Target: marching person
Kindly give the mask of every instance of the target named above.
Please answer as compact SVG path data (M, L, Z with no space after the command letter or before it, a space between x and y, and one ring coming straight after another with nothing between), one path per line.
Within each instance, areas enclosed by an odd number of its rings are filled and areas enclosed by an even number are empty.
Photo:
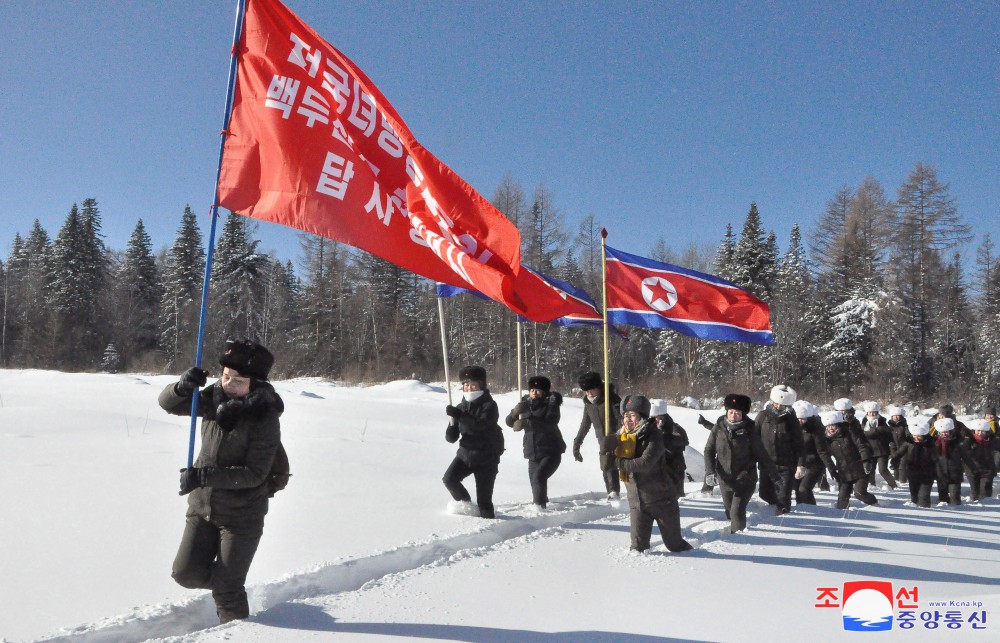
M592 431L598 442L599 450L603 449L603 443L605 436L605 417L604 382L597 372L586 372L578 378L578 385L583 393L584 410L579 429L573 443L573 456L578 463L583 461L581 447L588 433ZM600 464L609 500L618 500L620 496L620 479L619 472L613 468L614 458L606 456L601 451ZM619 412L620 397L616 394L613 384L608 385L610 403L609 412L611 428L621 426L622 419ZM617 429L612 428L609 432L613 433Z
M867 440L878 470L889 487L894 490L896 486L896 481L889 469L888 464L893 445L893 434L884 417L880 413L882 408L878 402L870 401L863 405L865 416L862 422L862 430ZM869 475L869 485L876 486L876 471L874 467Z
M893 437L892 447L890 457L890 466L895 469L894 476L899 484L904 484L908 482L907 464L907 459L894 459L893 457L898 449L912 437L908 429L908 423L906 418L904 409L896 404L888 407L887 412L888 418L887 422ZM893 466L892 462L898 462Z
M860 422L856 417L856 412L852 402L849 398L841 398L834 401L833 407L835 411L840 411L844 419L845 426L855 435L862 438L864 437Z
M455 501L469 503L472 497L461 481L471 475L475 476L476 500L481 518L495 519L495 510L492 499L500 458L504 450L504 440L502 431L498 423L499 410L487 387L487 372L482 366L465 366L459 374L463 389L463 398L457 406L448 405L445 412L451 419L446 431L446 440L450 443L458 442L459 447L455 457L443 476L443 482Z
M987 422L996 443L996 438L1000 438L998 434L999 429L998 425L996 411L996 407L987 407L984 411L984 418ZM994 469L1000 473L1000 446L994 454Z
M781 475L781 484L775 483L761 471L759 494L761 499L772 505L776 505L776 516L788 513L791 507L791 495L803 442L802 430L791 405L796 401L796 392L788 385L777 385L772 388L770 394L770 403L756 415L755 422L765 449Z
M973 436L972 440L967 442L967 446L972 463L971 502L992 498L993 492L993 483L997 472L994 458L1000 450L1000 442L990 428L989 422L985 419L975 419L968 424Z
M705 482L709 487L720 486L726 516L731 521L730 534L746 529L746 510L756 488L759 463L763 472L777 485L782 483L782 477L764 447L754 421L747 417L751 407L751 400L747 395L729 394L724 399L725 416L721 416L712 427L704 450L705 470Z
M273 492L268 483L280 444L280 418L284 404L267 379L275 358L266 348L248 340L230 341L219 361L223 369L221 379L199 392L207 381L207 372L199 368L188 369L177 383L168 385L159 396L159 405L170 414L191 416L192 395L199 394L198 414L202 419L200 452L192 467L181 470L180 494L189 495L184 534L173 564L172 577L186 589L211 589L220 623L249 617L249 609L245 581L262 535L269 497Z
M941 417L939 411L939 417L934 422L933 430L936 435L936 444L938 452L937 467L938 502L954 506L961 505L961 483L967 467L972 478L973 463L966 448L967 442L956 428L956 421L950 417Z
M629 395L621 402L622 428L617 432L605 437L604 450L613 458L627 489L630 516L631 550L642 552L649 549L653 523L657 524L667 550L679 553L693 548L681 535L677 490L666 462L663 436L656 422L649 421L651 402L642 395Z
M911 502L919 507L929 507L932 488L937 476L937 464L938 454L934 439L930 434L929 418L923 416L917 416L908 423L907 435L903 438L891 460L895 462L897 470L906 472Z
M838 411L821 413L821 420L825 428L825 433L828 443L829 457L836 463L830 472L832 477L839 485L836 507L840 509L848 509L852 490L856 498L869 505L877 505L877 498L868 491L868 475L872 468L871 452L867 441L863 436L859 436L852 431L842 412Z
M826 475L826 464L824 460L829 457L825 438L823 434L824 430L815 406L806 400L797 400L792 406L801 427L803 443L795 473L796 486L795 493L796 504L816 504L814 489L820 478Z
M686 472L685 450L689 443L687 432L675 422L669 414L667 402L661 399L651 399L650 420L656 422L664 437L665 455L668 469L677 488L678 498L684 496L684 487Z
M534 505L540 509L546 508L548 500L547 489L547 481L559 467L562 455L567 449L558 426L562 397L560 393L551 391L551 382L547 377L535 375L528 379L528 393L510 412L506 418L506 424L516 431L523 431L523 455L528 461L528 471Z

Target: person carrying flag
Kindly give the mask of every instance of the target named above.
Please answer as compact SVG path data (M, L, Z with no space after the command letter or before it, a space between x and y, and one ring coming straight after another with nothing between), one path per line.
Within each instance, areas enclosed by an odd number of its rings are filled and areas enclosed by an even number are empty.
M578 385L584 395L584 410L579 429L573 443L573 455L576 462L583 462L581 448L588 433L592 430L600 448L605 437L605 414L604 383L599 373L591 371L581 375L578 380ZM609 501L619 500L620 496L620 479L618 470L614 466L614 458L607 455L601 450L600 464L604 479ZM608 384L610 404L609 412L611 427L620 426L622 420L619 409L620 399L616 392L613 384Z

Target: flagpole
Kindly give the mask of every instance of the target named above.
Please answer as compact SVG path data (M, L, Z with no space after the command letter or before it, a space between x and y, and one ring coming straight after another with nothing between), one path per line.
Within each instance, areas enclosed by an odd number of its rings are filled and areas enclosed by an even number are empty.
M606 239L608 235L606 228L601 228L602 248L602 318L603 340L604 375L604 408L605 414L604 421L605 435L611 435L610 418L610 403L609 362L607 300Z
M201 307L195 361L195 366L201 368L202 356L209 287L214 251L214 243L218 214L219 184L228 126L231 118L236 80L238 59L238 47L243 28L246 7L245 0L237 0L237 9L235 22L226 100L223 129L220 135L220 148L214 196L210 216L210 232L207 247L206 261L201 302ZM191 417L187 468L193 467L194 449L198 417L198 406L199 396L196 391L192 396Z
M452 402L452 392L450 383L449 360L447 346L447 340L443 302L443 298L439 296L437 298L443 360L444 366L445 382L449 406L453 405ZM454 418L451 418L453 425L454 423Z
M522 364L522 346L523 342L522 335L522 327L523 323L515 316L516 330L516 337L517 345L516 350L518 399L521 398L523 389L522 380L523 365Z

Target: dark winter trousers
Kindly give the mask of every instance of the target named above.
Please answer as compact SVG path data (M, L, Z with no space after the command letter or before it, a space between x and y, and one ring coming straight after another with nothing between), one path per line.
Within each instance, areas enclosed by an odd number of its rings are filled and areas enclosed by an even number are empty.
M727 517L731 522L730 533L734 533L746 529L746 514L748 505L754 493L755 485L747 486L730 486L726 481L719 481L723 504Z
M782 479L781 489L776 489L774 484L770 477L761 472L761 476L759 486L759 495L762 500L772 505L777 505L778 508L789 509L791 506L791 498L792 490L797 481L793 478L796 466L778 466L778 471Z
M909 475L908 482L911 502L921 507L930 507L930 499L934 480L933 476Z
M657 524L665 545L672 552L688 551L693 547L682 537L679 514L679 507L676 497L672 494L659 501L652 503L642 503L641 508L638 501L633 502L630 496L631 550L644 551L650 548L653 522Z
M897 466L895 472L895 479L899 484L907 483L909 480L908 470L909 468L907 459L902 459Z
M949 483L947 480L937 479L938 498L939 502L943 502L953 506L961 505L961 483Z
M244 587L248 571L262 535L263 519L254 524L237 527L228 527L215 524L196 516L188 515L186 521L185 530L173 564L172 576L177 583L189 589L211 589L221 623L249 617L249 610L247 595Z
M897 481L889 470L888 461L889 460L888 456L879 456L877 459L877 468L878 472L883 478L891 489L895 489L897 485ZM868 476L869 485L876 486L876 467L873 467L871 472Z
M455 501L471 502L470 494L461 481L470 475L474 475L476 488L476 501L480 512L480 516L484 518L495 518L495 512L492 498L495 481L498 471L498 465L494 463L473 468L469 466L457 456L446 471L443 478L443 482Z
M971 494L971 500L974 502L984 498L991 498L993 494L993 485L995 474L991 472L984 474L974 474L970 480Z
M548 480L560 466L561 460L561 455L553 455L544 457L536 461L532 459L528 461L528 469L529 479L532 491L533 503L544 508L548 502L547 487Z
M814 493L814 489L820 478L824 476L825 472L822 466L807 466L802 478L796 481L797 485L795 489L795 494L796 504L808 504L815 505L816 501Z
M871 505L877 504L877 498L868 491L868 482L867 477L855 481L849 482L839 482L837 509L847 509L849 506L850 497L852 490L855 497L866 504Z

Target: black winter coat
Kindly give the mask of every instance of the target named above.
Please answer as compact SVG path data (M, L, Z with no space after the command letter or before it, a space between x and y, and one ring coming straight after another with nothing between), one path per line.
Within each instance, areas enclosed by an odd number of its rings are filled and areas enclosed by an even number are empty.
M574 448L578 449L582 444L588 432L592 428L593 432L599 443L603 442L605 435L604 419L605 413L604 396L603 392L592 402L585 394L583 399L584 405L584 410L579 429L574 441ZM612 427L621 427L622 419L619 408L621 400L612 387L609 388L612 407L609 409L610 415L610 424L612 433L616 430Z
M195 515L224 526L258 525L267 513L269 489L267 482L280 441L279 417L285 409L282 400L268 382L252 380L250 394L238 400L230 400L217 382L200 391L198 414L203 420L201 426L201 450L193 466L202 469L206 485L191 492L188 499L188 515ZM158 401L162 409L173 415L190 416L192 398L176 394L175 384L170 384L161 392ZM218 417L224 407L223 418Z
M836 463L838 482L854 482L865 477L864 463L872 460L871 450L867 440L862 434L860 435L843 424L839 424L840 429L835 437L824 436L828 444L828 451L830 456Z
M665 456L664 436L654 422L646 422L638 431L634 458L616 458L617 468L627 475L626 485L630 510L645 510L656 503L672 500L677 496L677 488L667 464Z
M807 419L805 424L800 424L803 441L803 445L797 465L813 469L828 467L829 456L827 444L822 423L818 416L812 416Z
M532 399L527 395L512 409L506 418L507 425L515 428L515 431L523 431L523 455L526 460L539 461L546 457L563 454L566 450L566 446L558 426L562 396L557 392L551 392L545 397Z
M938 453L934 437L925 435L920 442L915 442L908 433L898 447L895 454L891 459L891 463L898 468L901 462L906 461L908 474L911 479L922 478L929 480L936 478Z
M798 463L803 444L802 433L797 417L792 409L788 408L780 412L774 408L773 404L769 404L757 414L755 420L761 440L769 456L778 467L795 467Z
M893 439L891 454L892 455L908 441L912 441L909 434L907 421L904 416L898 423L891 419L887 420L887 424L892 433Z
M716 474L719 479L733 486L752 487L757 483L757 468L758 462L770 478L779 476L776 466L764 447L754 421L746 418L736 425L730 425L723 415L712 428L704 450L705 468L706 475Z
M973 473L979 475L996 475L997 471L994 458L994 454L1000 449L1000 439L992 431L986 434L986 441L982 443L978 442L974 437L966 441L966 446L970 459L974 465L972 468Z
M891 455L894 441L892 431L888 425L885 418L880 415L873 421L866 415L861 425L862 429L871 449L873 458L887 457Z
M446 440L451 443L458 441L459 446L456 456L470 468L497 465L504 450L504 440L502 431L498 423L499 415L498 406L487 389L479 398L471 402L463 398L456 407L463 413L446 430Z
M964 476L964 469L963 464L968 465L970 469L974 469L974 464L969 454L965 441L956 429L945 433L939 433L936 440L938 454L937 465L937 479L952 484L961 484Z

